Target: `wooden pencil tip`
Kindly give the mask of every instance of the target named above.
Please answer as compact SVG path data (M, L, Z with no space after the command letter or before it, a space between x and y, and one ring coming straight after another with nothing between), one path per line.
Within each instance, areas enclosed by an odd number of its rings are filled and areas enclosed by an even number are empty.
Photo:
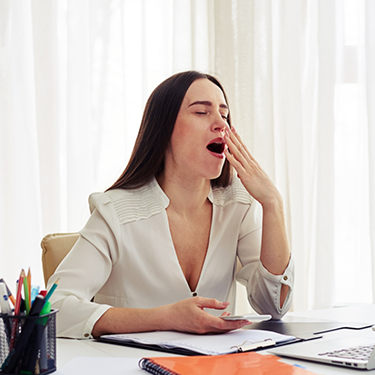
M25 277L25 275L26 277L25 272L23 268L21 271L20 277Z

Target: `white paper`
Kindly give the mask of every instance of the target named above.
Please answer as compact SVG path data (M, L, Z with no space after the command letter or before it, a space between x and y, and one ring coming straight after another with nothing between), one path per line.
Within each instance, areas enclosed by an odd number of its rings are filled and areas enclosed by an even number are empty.
M94 375L131 375L133 374L138 375L146 373L138 367L139 358L129 358L107 357L76 357L52 374L57 375L83 375L87 374Z

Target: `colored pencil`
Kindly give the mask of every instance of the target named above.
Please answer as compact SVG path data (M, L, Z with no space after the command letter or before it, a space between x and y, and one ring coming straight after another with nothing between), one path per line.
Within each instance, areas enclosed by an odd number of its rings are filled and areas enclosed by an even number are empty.
M31 274L30 267L29 267L27 276L27 280L29 295L29 305L31 308Z
M60 279L57 279L50 289L45 297L45 302L47 302L50 298L53 293L58 285Z
M22 296L21 298L21 294L23 283L23 281L26 275L25 274L24 270L22 269L18 282L16 297L16 302L15 306L14 315L18 315L20 311L21 302Z
M26 309L26 313L29 314L30 310L30 294L29 290L27 277L26 276L23 280L24 292L25 305Z

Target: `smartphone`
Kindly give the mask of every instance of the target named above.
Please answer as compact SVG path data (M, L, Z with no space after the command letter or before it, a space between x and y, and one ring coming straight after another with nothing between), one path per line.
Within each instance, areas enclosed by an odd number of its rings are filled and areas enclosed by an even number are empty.
M256 322L269 320L273 317L272 316L268 314L264 315L252 314L245 314L241 315L235 315L223 316L219 317L222 318L224 320L228 320L232 321L237 320L247 320L251 322Z

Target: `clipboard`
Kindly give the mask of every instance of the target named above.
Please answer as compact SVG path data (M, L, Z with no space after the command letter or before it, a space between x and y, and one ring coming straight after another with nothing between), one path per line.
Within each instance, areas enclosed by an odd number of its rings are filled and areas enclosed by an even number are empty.
M296 338L290 335L285 335L270 331L239 329L230 332L219 334L205 334L203 335L184 333L172 331L161 331L126 334L103 335L97 340L102 342L160 351L177 354L188 355L218 355L244 352L273 347L278 343L295 342Z

